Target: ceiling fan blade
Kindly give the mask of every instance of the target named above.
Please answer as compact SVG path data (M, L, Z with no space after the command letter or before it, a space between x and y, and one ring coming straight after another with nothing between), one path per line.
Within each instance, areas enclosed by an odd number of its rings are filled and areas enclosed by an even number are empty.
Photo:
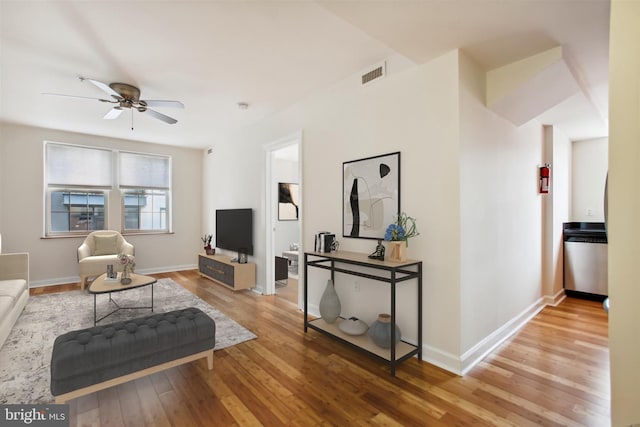
M81 81L87 81L91 83L109 95L117 99L121 99L122 97L119 93L115 91L108 85L99 81L86 78L80 77Z
M90 97L80 96L62 94L50 93L43 93L43 95L58 96L63 97L67 97L84 99L93 100L97 100L101 102L113 103L117 103L119 101L113 100L109 100Z
M184 104L183 103L178 101L164 100L141 100L140 103L152 107L165 107L180 108L184 108Z
M120 107L114 107L113 109L109 110L103 118L105 119L109 119L109 120L118 118L122 113L124 110Z
M146 109L142 108L143 109L139 109L139 111L148 113L154 117L164 122L169 124L173 124L177 123L177 120L153 110L149 109Z

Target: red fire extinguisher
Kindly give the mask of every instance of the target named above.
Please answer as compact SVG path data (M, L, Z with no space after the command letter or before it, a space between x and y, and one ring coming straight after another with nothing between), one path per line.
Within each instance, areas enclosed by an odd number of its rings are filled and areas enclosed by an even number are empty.
M545 164L539 168L539 192L542 194L549 192L550 182L550 164Z

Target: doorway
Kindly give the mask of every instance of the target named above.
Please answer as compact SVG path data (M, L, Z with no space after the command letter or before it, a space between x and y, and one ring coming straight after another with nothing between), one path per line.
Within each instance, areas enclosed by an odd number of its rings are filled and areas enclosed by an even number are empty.
M266 235L267 282L265 288L265 294L274 294L278 297L289 301L301 308L300 275L298 258L302 248L301 235L302 226L301 143L301 132L274 142L265 146L266 154L266 207L267 219Z

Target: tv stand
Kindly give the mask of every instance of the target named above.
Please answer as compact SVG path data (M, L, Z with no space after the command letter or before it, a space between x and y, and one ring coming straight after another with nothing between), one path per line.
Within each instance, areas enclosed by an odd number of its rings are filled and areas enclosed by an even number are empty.
M256 263L246 263L242 264L235 262L228 256L219 254L213 255L207 255L202 253L199 254L198 265L200 275L204 277L226 286L235 291L245 289L256 287Z

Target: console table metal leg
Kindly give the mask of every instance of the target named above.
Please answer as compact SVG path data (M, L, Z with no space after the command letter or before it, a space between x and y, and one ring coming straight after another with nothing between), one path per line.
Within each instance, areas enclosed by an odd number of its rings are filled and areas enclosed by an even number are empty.
M390 364L391 362L390 370L391 376L395 376L396 370L396 282L395 271L391 271L391 281L390 285L391 289L391 337L390 347L391 351L390 358L391 356Z
M308 264L307 266L308 257L306 253L304 255L304 290L303 288L304 296L304 332L306 333L308 329L307 325L308 313Z
M418 336L418 355L417 353L418 360L422 361L422 328L423 324L422 319L422 262L420 262L417 267L418 275Z

